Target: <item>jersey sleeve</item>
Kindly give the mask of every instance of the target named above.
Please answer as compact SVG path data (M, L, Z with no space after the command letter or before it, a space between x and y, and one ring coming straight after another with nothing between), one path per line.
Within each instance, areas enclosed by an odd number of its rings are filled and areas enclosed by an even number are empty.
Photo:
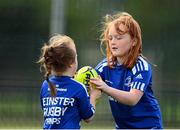
M85 86L83 85L82 85L83 87L81 91L78 95L78 106L80 115L82 119L87 119L91 117L95 112L95 110L93 106L92 106L90 102L90 98L88 94Z
M144 60L139 60L137 64L133 67L132 72L133 72L133 76L132 80L133 79L131 83L131 89L137 89L141 91L145 92L148 86L151 86L152 74L152 70L150 65Z
M105 67L109 64L107 64L107 60L105 59L101 61L95 68L95 69L99 75L100 75L103 80L104 78L104 71Z

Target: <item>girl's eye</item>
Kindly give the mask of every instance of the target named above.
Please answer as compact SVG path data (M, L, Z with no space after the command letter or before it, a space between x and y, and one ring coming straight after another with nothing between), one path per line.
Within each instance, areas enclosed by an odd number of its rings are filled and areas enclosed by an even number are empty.
M109 39L110 41L114 39L113 38L116 40L121 40L122 38L122 36L120 35L109 35L108 37L108 41Z
M123 38L119 35L116 35L115 38L117 40L119 40Z
M108 40L112 40L113 38L110 34L108 37Z

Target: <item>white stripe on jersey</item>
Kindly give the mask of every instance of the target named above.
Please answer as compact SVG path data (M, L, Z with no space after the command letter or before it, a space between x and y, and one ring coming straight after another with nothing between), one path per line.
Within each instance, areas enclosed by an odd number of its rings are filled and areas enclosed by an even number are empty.
M142 82L139 82L136 88L139 89L139 87L141 83Z
M94 115L95 111L95 110L93 106L92 105L91 109Z
M136 88L137 82L135 82L132 88Z
M97 69L101 67L103 63L106 63L107 61L108 60L104 59L96 66Z
M145 83L142 83L141 87L140 88L141 91L144 91Z
M137 66L137 71L140 71L140 68L138 62L136 66Z
M138 72L141 71L145 71L143 70L148 71L149 70L147 61L146 61L141 57L140 56L137 62L133 68L132 67L132 71L134 75Z
M148 65L147 61L146 61L141 57L138 58L143 62L143 65L146 71L148 71L149 67L148 69Z
M142 60L141 62L139 59L140 69L143 70Z
M133 74L137 73L136 72L136 68L135 65L132 69Z
M108 65L107 62L105 62L96 68L99 70L97 71L102 72L104 67Z
M134 83L133 81L130 86L131 86L131 89L133 87Z
M132 82L131 87L133 89L137 89L143 91L144 91L145 83L137 82L133 83L135 82Z
M72 78L71 77L72 80L82 85L82 86L85 90L86 91L86 95L89 96L89 94L88 94L86 86L80 82L77 81Z

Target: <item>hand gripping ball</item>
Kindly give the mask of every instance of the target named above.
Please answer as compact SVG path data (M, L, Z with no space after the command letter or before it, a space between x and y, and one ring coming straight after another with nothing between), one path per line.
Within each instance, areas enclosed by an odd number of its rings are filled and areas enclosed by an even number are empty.
M89 89L90 83L90 79L93 78L97 78L98 76L98 74L95 69L89 66L85 66L80 69L78 71L74 77L75 80L80 82L84 84L87 88L88 90L88 94L90 90ZM91 86L94 88L95 88L95 85Z

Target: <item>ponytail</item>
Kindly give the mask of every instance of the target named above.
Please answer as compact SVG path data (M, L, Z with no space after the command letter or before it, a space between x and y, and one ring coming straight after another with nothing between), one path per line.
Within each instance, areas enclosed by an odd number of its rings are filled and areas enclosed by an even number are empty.
M53 97L55 97L57 93L55 85L49 80L49 77L50 73L48 71L45 76L45 78L47 82L50 89L51 95Z

